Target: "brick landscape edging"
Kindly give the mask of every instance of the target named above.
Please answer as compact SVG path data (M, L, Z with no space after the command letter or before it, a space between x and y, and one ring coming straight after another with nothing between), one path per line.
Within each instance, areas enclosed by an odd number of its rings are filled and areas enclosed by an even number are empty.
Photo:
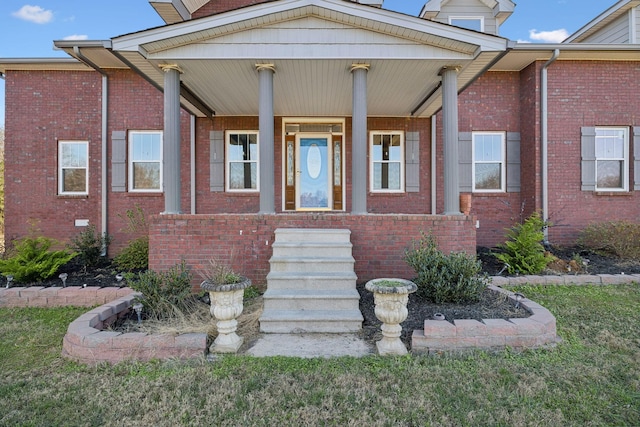
M412 353L434 353L475 349L498 349L509 347L516 349L534 348L556 343L559 339L556 333L556 318L545 308L525 297L520 303L522 307L532 314L528 318L500 319L483 319L482 322L472 319L455 320L451 323L445 320L437 320L425 319L423 330L414 330L412 337ZM506 294L512 303L517 303L513 293L500 288L494 285L489 285L492 291Z
M124 296L131 294L133 290L127 287L97 287L93 286L84 288L79 286L59 287L45 287L34 286L30 287L15 287L7 289L0 289L0 307L54 307L71 306L90 307L100 304L104 304Z
M114 331L104 330L119 318L129 312L136 293L131 293L94 309L82 315L71 323L63 340L63 356L81 363L93 365L101 362L116 363L126 360L148 361L154 359L162 359L177 358L182 359L204 357L207 346L207 335L203 333L191 333L178 335L170 334L149 334L142 332L131 332L125 333Z

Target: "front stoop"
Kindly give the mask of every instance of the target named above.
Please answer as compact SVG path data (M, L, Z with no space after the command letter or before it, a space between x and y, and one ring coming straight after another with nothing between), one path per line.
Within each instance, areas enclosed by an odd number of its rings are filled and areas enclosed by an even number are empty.
M359 309L359 295L356 288L357 277L354 271L355 260L352 255L352 245L350 241L350 230L334 229L276 229L273 247L273 254L270 260L271 270L267 277L267 290L264 295L264 310L259 320L261 332L270 333L350 333L360 331L362 327L363 317Z

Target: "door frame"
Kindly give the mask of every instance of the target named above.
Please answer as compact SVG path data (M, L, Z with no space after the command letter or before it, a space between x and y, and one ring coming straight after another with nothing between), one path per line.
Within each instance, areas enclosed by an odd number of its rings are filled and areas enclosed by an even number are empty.
M346 210L346 181L345 177L346 163L345 140L344 136L345 122L344 118L310 118L306 117L298 118L282 118L282 177L281 181L282 189L282 211L287 212L307 212L311 211L326 212L342 212ZM329 180L329 188L331 201L329 209L299 208L299 196L298 175L294 167L291 171L288 162L288 157L292 155L296 166L298 161L299 153L299 139L306 137L326 137L328 142ZM334 168L336 159L340 162L339 169ZM293 143L293 153L288 152ZM339 152L335 151L337 146Z

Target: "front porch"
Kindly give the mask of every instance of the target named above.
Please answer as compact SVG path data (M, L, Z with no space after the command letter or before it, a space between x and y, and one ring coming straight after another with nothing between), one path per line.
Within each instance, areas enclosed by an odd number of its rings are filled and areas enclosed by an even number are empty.
M370 214L361 215L345 213L293 213L261 214L246 214L187 215L183 214L157 215L151 217L149 227L149 268L156 270L165 270L184 260L195 273L194 286L201 281L197 274L198 269L205 266L211 258L230 263L235 270L248 277L257 285L265 285L276 228L325 228L350 230L356 274L359 282L381 277L411 278L414 273L403 260L404 252L414 239L418 239L422 231L433 234L444 252L461 251L474 254L476 249L476 233L474 217L459 215Z

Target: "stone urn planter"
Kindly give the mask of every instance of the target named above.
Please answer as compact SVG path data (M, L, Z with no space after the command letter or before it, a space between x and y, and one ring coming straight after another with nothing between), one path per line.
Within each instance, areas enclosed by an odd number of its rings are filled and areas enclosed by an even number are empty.
M373 279L365 284L365 288L374 293L375 313L376 317L383 323L381 327L383 338L376 343L379 355L403 355L408 353L407 349L400 339L402 328L400 325L408 316L408 311L407 307L409 294L415 292L417 288L416 284L408 280L402 279L396 279L383 278L379 279Z
M243 342L243 338L236 334L237 326L237 317L243 312L243 304L244 290L251 285L250 279L242 277L239 282L227 284L217 284L206 280L200 285L202 289L209 292L211 303L210 313L217 320L216 324L218 332L218 336L210 347L210 351L214 353L233 353L237 352Z

